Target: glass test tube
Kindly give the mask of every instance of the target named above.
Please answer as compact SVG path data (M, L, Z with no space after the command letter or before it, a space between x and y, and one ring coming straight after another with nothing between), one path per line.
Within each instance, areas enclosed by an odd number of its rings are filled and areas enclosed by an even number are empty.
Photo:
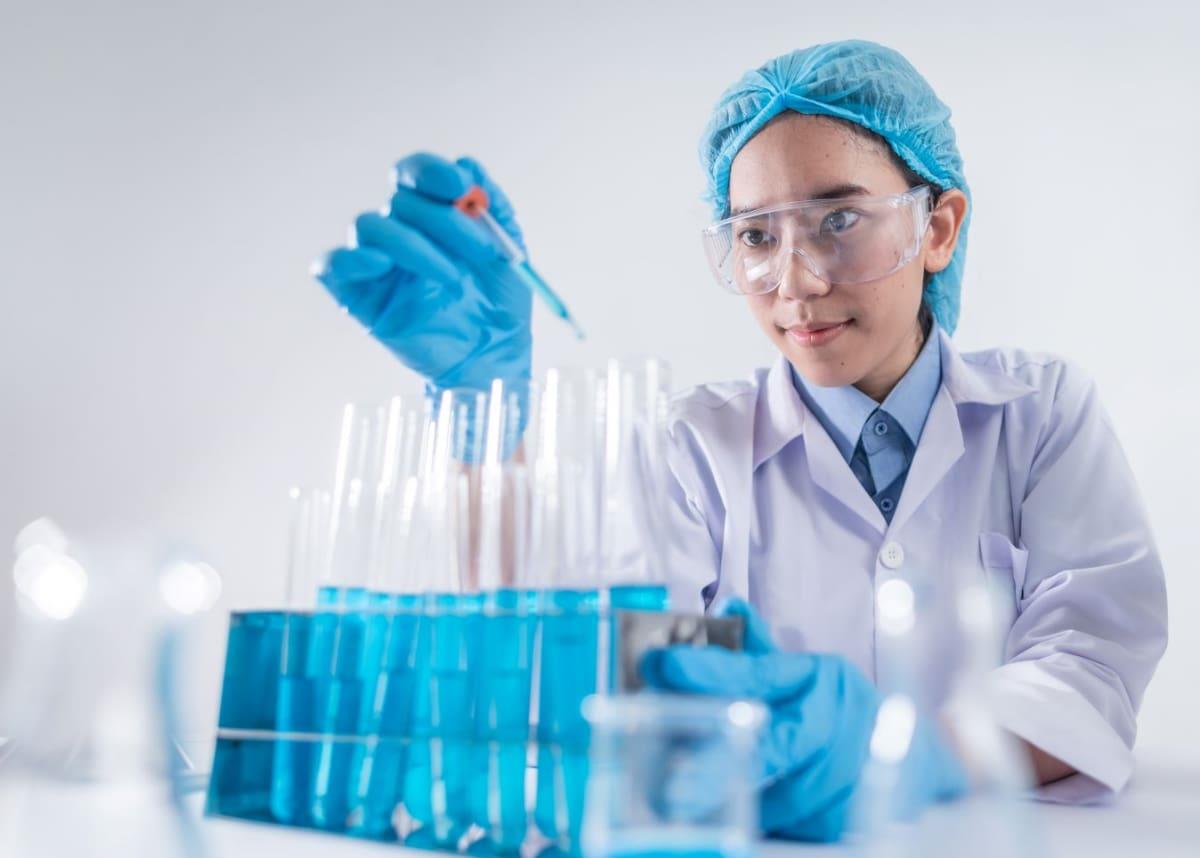
M401 803L412 698L412 682L415 654L417 598L410 566L409 543L413 530L417 485L417 465L426 412L423 402L412 405L397 397L392 400L388 409L382 465L373 515L368 576L368 607L359 670L362 693L356 733L362 740L354 746L347 784L349 827L354 836L390 840L397 838L394 814Z
M317 678L309 663L314 619L313 610L318 583L326 577L331 508L331 497L328 491L294 489L292 493L292 517L283 624L275 723L276 734L270 789L270 811L277 821L291 825L312 825L309 794L313 776L318 727L315 691Z
M318 590L308 661L316 679L314 691L317 725L320 734L312 781L310 806L314 826L327 830L343 831L349 823L348 783L354 753L363 687L361 667L368 603L367 578L371 560L371 536L387 426L381 407L360 408L349 404L344 411L335 476L331 526L330 575Z
M471 506L478 523L478 542L473 551L473 561L478 570L477 585L482 604L478 621L477 654L471 667L474 716L470 797L472 822L482 830L486 850L498 854L517 854L528 831L526 776L535 641L537 628L536 593L529 585L528 550L529 477L521 444L527 411L535 397L532 391L508 389L496 381L488 396L484 446L477 502Z
M617 646L612 634L612 611L626 609L663 610L667 601L662 559L658 554L665 467L666 367L656 361L627 365L611 360L602 371L549 372L545 386L535 476L533 553L540 580L550 584L541 597L543 614L540 661L536 822L541 833L568 851L578 851L588 764L589 731L581 712L582 700L591 693L607 693L612 686ZM596 666L594 671L578 670L583 664Z
M445 391L437 403L429 457L423 466L419 496L420 533L423 539L420 566L421 615L418 622L410 744L404 786L404 808L419 826L405 841L409 845L452 849L470 827L469 787L471 725L470 666L474 649L474 618L480 607L478 596L470 591L470 464L480 461L485 395L475 391Z

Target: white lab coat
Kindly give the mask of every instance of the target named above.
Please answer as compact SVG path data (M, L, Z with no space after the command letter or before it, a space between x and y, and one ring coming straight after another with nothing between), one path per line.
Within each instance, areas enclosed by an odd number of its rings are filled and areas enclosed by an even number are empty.
M1094 801L1121 789L1131 775L1136 711L1166 642L1166 598L1162 567L1131 470L1089 378L1061 359L1009 349L961 354L939 330L943 376L891 523L886 523L822 426L803 406L783 357L745 382L703 385L675 399L670 426L672 569L709 607L733 595L748 599L766 619L784 649L842 653L882 685L896 682L875 616L877 588L891 576L906 575L918 593L917 622L928 632L918 669L933 684L953 672L954 622L943 614L960 585L969 579L999 582L1012 597L1000 624L1007 632L988 679L992 711L1001 725L1082 773L1043 789L1043 797L1065 801Z

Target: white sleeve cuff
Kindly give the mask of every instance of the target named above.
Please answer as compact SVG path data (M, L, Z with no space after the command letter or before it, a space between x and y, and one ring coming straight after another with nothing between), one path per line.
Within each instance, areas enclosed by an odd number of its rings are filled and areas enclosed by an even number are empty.
M996 724L1075 769L1078 774L1038 789L1034 797L1054 802L1083 803L1102 801L1122 789L1132 774L1134 756L1114 728L1079 691L1032 661L1008 663L997 668L988 679L988 702Z

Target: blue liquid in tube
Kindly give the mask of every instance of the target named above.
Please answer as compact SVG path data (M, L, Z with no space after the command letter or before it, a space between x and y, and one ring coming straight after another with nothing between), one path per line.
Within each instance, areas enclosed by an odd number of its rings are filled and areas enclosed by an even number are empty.
M349 787L352 834L375 839L395 839L392 819L396 808L402 801L408 749L411 733L415 665L420 599L417 595L405 594L387 597L386 610L369 619L365 651L378 651L379 668L371 682L365 681L359 732L369 740L356 748Z
M309 666L312 634L315 618L311 613L288 612L283 615L283 634L276 713L277 731L286 734L315 734L317 730L314 689L316 681ZM313 762L316 745L314 741L282 736L275 740L270 796L271 812L276 821L290 825L312 825L308 797L313 775Z
M276 729L276 704L284 617L280 612L235 612L231 614L218 723L219 729L236 730L272 731ZM271 741L223 737L218 735L206 803L206 813L266 821L271 821L270 800L273 749Z
M366 625L367 591L360 587L343 588L323 587L318 594L318 604L309 651L309 664L314 680L314 698L317 728L324 737L317 743L311 785L310 805L313 825L324 830L342 831L348 823L348 781L355 743L345 739L356 735L362 692L360 665Z
M583 699L597 691L597 674L602 637L608 643L606 689L614 688L617 662L617 643L611 615L602 616L603 602L607 600L609 612L619 610L665 611L668 601L668 590L662 585L636 584L609 587L604 594L597 590L554 590L543 593L541 668L539 696L537 787L535 818L539 830L566 852L578 853L588 770L589 731L581 710Z
M599 650L600 595L597 590L552 590L542 594L542 629L538 727L537 786L535 820L540 832L565 851L578 842L586 781L589 730L581 711L582 700L596 691L596 668Z
M484 830L486 842L480 845L490 854L516 854L527 832L526 799L526 773L530 735L530 702L537 615L537 593L526 590L505 589L484 595L482 612L478 619L478 657L471 670L474 682L474 740L472 750L471 810L473 822Z
M412 843L420 842L440 847L453 847L471 823L469 795L472 724L471 664L478 655L477 634L481 599L479 595L439 594L427 598L418 626L411 734L404 788L404 802L409 815L422 825Z

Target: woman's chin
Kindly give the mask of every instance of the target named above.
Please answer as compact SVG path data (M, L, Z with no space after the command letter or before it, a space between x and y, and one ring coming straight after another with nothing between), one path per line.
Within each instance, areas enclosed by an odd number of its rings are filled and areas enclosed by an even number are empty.
M792 353L785 354L796 371L807 383L822 387L841 387L853 384L858 378L853 367L849 361L831 356L817 359L811 354L796 355Z

